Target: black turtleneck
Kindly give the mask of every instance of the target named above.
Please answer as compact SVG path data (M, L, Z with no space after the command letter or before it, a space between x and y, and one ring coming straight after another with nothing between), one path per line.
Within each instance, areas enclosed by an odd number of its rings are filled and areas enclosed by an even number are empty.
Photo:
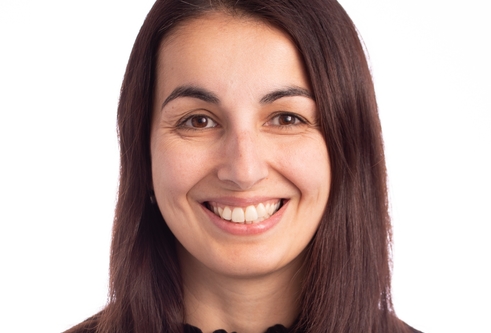
M284 326L279 324L276 325L271 327L266 330L265 333L288 333L288 329ZM202 333L202 331L198 328L185 323L184 328L184 332L187 333ZM213 332L214 333L226 333L228 332L222 329L218 329ZM230 332L233 333L237 333L235 332Z

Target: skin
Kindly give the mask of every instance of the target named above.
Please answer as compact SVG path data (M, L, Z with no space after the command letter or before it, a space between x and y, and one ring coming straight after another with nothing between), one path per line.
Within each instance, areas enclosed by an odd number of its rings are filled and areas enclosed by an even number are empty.
M297 299L301 286L304 251L316 231L329 196L330 166L326 145L317 126L317 110L301 58L287 35L281 31L254 19L219 13L212 13L181 25L162 43L157 64L157 76L151 136L151 150L153 185L158 205L166 222L178 240L178 250L184 286L185 320L209 333L219 328L243 333L264 331L267 327L280 323L290 327L298 314ZM265 231L253 225L243 225L239 235L229 232L215 224L217 217L205 208L208 201L243 207L268 200L281 200L285 203Z

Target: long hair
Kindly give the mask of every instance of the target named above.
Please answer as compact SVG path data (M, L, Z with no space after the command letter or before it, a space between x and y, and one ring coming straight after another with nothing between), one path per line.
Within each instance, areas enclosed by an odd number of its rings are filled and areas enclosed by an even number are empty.
M318 110L320 129L327 144L331 164L332 180L328 203L318 229L307 249L306 276L300 301L300 314L292 328L293 332L372 333L406 332L405 325L394 315L390 295L390 254L391 230L388 211L385 164L381 131L371 74L355 27L343 8L333 0L158 0L149 13L135 42L124 77L118 111L118 125L121 157L120 184L113 231L110 266L110 297L108 305L98 316L97 332L116 333L182 332L184 313L181 278L175 247L175 240L158 209L151 201L150 125L154 99L155 69L160 44L179 24L212 11L223 11L233 15L248 15L273 25L287 33L302 55Z

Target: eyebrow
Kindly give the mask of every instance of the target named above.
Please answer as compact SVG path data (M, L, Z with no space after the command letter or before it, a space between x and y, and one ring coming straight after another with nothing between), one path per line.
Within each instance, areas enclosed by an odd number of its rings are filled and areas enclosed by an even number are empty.
M191 86L181 86L174 89L170 95L166 98L162 105L161 110L171 101L181 97L189 97L199 99L209 103L218 104L220 102L217 96L211 92L206 90L202 88Z
M213 93L203 88L198 87L194 86L179 86L173 90L171 94L166 98L162 105L161 110L170 102L175 99L185 97L189 97L199 99L209 103L217 104L221 103L220 102L219 98ZM260 101L261 104L269 104L281 98L286 97L301 96L309 98L314 99L310 91L306 89L294 86L283 88L271 92L262 97Z
M267 94L260 100L261 104L269 104L281 98L286 97L301 96L306 97L312 99L314 99L312 95L309 90L303 88L297 87L291 86L293 87L288 87L284 89L280 89Z

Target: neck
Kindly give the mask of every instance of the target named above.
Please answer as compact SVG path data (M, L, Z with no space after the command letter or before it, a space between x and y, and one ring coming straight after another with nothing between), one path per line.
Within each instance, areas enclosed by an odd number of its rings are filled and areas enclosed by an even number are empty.
M196 260L185 250L181 248L180 258L184 289L184 298L185 318L186 322L201 329L205 333L213 332L218 329L224 329L229 332L254 333L263 332L269 327L279 324L289 327L293 324L299 313L299 300L302 276L301 264L304 256L300 256L287 266L273 272L258 276L233 276L220 274L209 269Z

